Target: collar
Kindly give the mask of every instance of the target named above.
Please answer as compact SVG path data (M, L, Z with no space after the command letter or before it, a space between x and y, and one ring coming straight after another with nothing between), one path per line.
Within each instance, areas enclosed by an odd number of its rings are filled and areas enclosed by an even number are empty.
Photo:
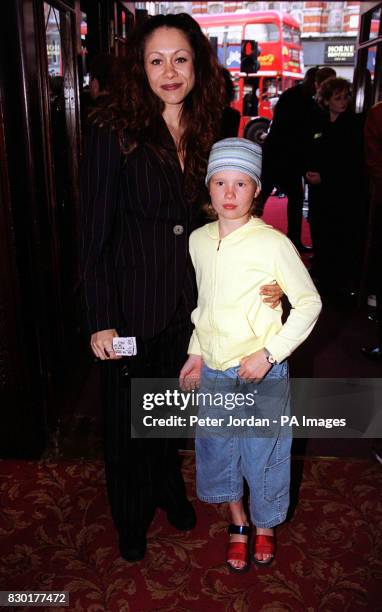
M264 221L257 217L251 217L249 221L229 234L222 239L225 240L233 240L241 237L253 229L264 226L266 225ZM215 221L206 225L206 230L209 237L215 240L220 240L218 225L218 221Z

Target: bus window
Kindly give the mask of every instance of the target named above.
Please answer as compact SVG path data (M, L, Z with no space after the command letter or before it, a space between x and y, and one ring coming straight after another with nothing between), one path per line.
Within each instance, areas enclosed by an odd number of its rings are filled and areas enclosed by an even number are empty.
M268 102L272 111L277 102L282 91L281 86L282 88L281 79L282 78L279 77L275 78L263 78L262 95L262 102Z
M208 38L215 38L217 41L217 52L218 60L220 64L225 65L224 60L224 45L223 47L224 39L224 26L213 26L207 28L205 32Z
M216 38L218 46L218 61L224 66L228 68L240 68L241 45L242 37L242 26L211 26L206 29L206 31L208 38Z
M283 24L283 36L284 42L294 43L292 44L300 45L301 43L299 30L286 24Z
M275 78L264 78L263 85L263 91L262 96L268 98L272 98L278 96L278 85L277 81L279 81Z
M270 23L259 23L255 24L253 23L251 24L247 24L245 28L245 39L255 40L260 43L265 42L279 42L279 29L277 25Z
M217 38L218 44L221 45L223 44L224 34L224 27L222 26L214 26L206 29L206 31L208 38L212 37Z
M242 27L234 26L228 26L226 39L228 44L236 44L240 46L241 45L242 37Z

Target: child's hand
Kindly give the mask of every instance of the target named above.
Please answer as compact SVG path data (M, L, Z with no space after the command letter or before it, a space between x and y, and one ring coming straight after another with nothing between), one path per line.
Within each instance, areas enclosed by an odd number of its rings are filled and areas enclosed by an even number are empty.
M269 305L273 309L277 307L280 303L281 299L283 295L283 291L278 284L277 281L273 281L271 284L267 284L260 287L260 295L265 296L263 302Z
M180 386L183 391L189 391L193 389L198 388L200 381L201 372L203 365L203 361L201 356L199 355L190 354L179 375L179 380Z
M255 382L261 380L265 376L272 366L268 361L265 353L262 348L254 353L246 357L243 357L240 362L240 368L238 372L239 377L247 381L251 382Z

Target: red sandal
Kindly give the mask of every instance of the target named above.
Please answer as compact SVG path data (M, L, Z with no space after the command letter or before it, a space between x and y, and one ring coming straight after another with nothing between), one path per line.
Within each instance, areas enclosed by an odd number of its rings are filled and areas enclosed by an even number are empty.
M267 565L271 564L274 558L275 554L275 535L256 534L255 538L253 556L253 560L255 564L262 565ZM269 559L265 560L260 560L256 558L255 554L268 554L272 555Z
M227 549L227 558L226 562L232 572L240 573L248 570L250 565L249 544L250 527L246 525L237 525L231 524L228 529L229 535L240 535L247 536L247 542L229 542ZM237 568L232 565L230 561L241 561L245 563L242 568Z

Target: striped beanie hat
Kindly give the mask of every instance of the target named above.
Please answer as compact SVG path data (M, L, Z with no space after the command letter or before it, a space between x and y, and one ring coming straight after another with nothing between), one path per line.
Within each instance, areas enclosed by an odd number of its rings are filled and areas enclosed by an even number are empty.
M244 173L248 175L261 187L261 179L260 181L262 162L262 151L261 147L248 139L235 137L223 139L213 144L209 157L205 182L207 186L209 181L213 174L220 171L227 170L236 170Z

